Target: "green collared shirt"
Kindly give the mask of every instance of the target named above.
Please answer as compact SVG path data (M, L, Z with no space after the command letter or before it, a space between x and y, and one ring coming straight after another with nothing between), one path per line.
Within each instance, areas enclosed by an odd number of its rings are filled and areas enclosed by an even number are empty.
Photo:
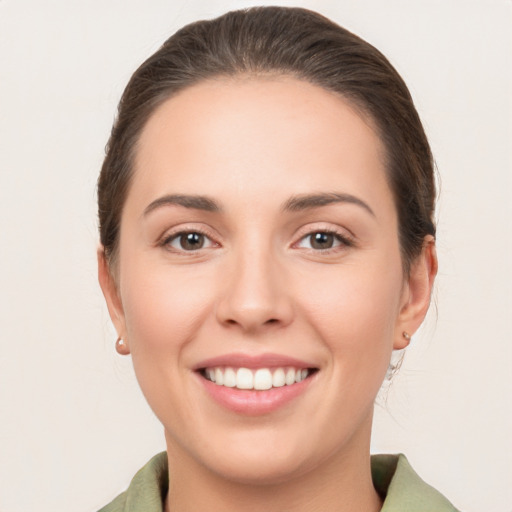
M384 501L381 512L458 512L454 506L436 490L424 482L414 471L404 455L374 455L371 460L373 484ZM127 490L98 512L163 512L163 506L168 487L167 453L163 452L154 457L136 474Z

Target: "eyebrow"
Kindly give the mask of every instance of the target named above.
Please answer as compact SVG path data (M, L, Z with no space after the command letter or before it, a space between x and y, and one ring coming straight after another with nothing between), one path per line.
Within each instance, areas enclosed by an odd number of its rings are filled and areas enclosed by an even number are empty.
M344 193L318 193L314 194L305 194L292 197L284 203L283 210L295 212L320 207L335 203L345 203L354 204L361 207L374 216L376 215L367 203L353 195ZM144 210L143 215L144 216L159 208L166 206L180 206L191 209L195 209L210 212L219 212L223 210L216 201L206 196L198 195L174 194L169 194L161 197L151 202Z
M361 207L375 217L375 214L369 205L365 202L357 197L350 194L332 192L334 193L322 193L299 195L291 198L283 205L283 210L293 212L320 207L335 203L347 203L356 205Z
M212 199L206 196L196 195L174 194L169 194L161 197L155 200L148 205L143 212L143 216L145 216L157 209L166 206L180 206L191 209L195 209L210 212L219 212L221 209L218 203Z

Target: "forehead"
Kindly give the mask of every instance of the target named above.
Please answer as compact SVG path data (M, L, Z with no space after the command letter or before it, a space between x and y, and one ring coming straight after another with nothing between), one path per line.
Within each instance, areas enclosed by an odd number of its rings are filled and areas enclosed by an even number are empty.
M189 193L225 196L229 193L255 194L268 192L269 188L291 195L327 189L342 188L344 192L370 196L379 191L390 195L385 178L383 148L372 123L341 96L312 84L288 77L245 78L209 80L190 87L163 103L151 116L141 134L135 159L135 173L131 188L148 200L164 193Z

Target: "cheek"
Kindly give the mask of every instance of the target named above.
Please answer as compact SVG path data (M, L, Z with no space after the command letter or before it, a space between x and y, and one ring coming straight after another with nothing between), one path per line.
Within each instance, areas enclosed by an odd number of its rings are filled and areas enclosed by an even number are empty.
M203 275L190 276L185 270L148 264L146 260L141 267L136 261L128 262L126 257L125 278L122 282L122 298L129 344L135 373L141 389L154 413L167 426L172 425L176 428L186 429L197 413L193 399L188 395L183 383L188 381L187 347L193 344L211 309L212 285ZM173 418L172 413L179 409L181 414Z
M351 373L356 369L361 375L371 373L378 368L385 373L392 349L395 326L399 311L402 278L401 267L391 260L389 265L382 264L341 267L334 272L327 269L330 274L316 283L324 282L324 286L308 286L308 293L301 294L308 299L302 304L307 315L338 364Z
M128 338L134 359L143 351L147 357L159 358L164 351L168 354L171 350L174 355L186 345L202 322L211 302L212 291L209 279L197 274L191 276L185 269L146 265L149 269L144 272L135 260L131 266L128 260L123 285L122 294Z

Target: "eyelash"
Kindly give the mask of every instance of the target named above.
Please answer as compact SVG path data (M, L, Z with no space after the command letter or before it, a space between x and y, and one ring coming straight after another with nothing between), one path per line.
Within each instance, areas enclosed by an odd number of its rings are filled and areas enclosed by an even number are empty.
M310 247L305 249L310 251L316 253L324 254L337 251L341 249L346 248L353 247L355 244L353 238L348 236L344 233L343 234L338 231L331 229L323 229L322 228L309 231L293 244L293 246L298 246L302 242L309 239L315 235L326 235L333 236L335 241L339 242L338 246L331 247L323 249L317 249Z
M159 246L163 247L168 250L177 254L189 255L194 253L198 253L202 249L207 249L220 245L215 242L212 236L204 230L198 229L183 229L181 230L164 236L158 244ZM172 247L171 242L178 240L185 235L198 235L203 236L205 240L209 241L209 247L201 247L197 249L193 249L189 250L181 248Z
M193 254L205 249L209 249L219 245L207 231L199 229L183 229L181 230L164 236L158 244L158 245L178 254ZM324 254L338 251L340 247L345 248L353 247L355 244L352 238L333 229L316 229L307 232L299 238L300 239L291 246L299 249L301 243L309 238L310 240L315 235L323 235L334 236L335 242L339 242L339 245L323 249L316 249L312 247L302 248L314 253ZM209 241L209 247L202 246L197 249L188 249L172 247L171 243L187 235L198 235Z

